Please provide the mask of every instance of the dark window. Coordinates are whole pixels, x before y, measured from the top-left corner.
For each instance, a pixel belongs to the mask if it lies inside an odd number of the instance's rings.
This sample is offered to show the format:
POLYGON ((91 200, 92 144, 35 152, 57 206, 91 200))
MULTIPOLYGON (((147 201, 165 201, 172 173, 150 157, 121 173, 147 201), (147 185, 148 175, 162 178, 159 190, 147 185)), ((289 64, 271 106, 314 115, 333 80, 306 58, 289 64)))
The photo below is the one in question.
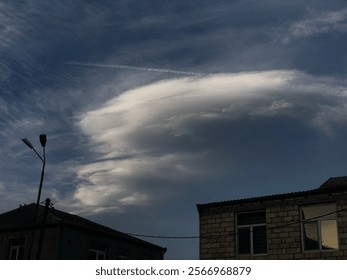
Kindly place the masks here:
POLYGON ((337 220, 336 222, 336 204, 322 204, 320 205, 316 205, 301 207, 302 230, 303 232, 303 249, 307 251, 314 250, 338 250, 337 220))
POLYGON ((251 254, 251 239, 250 228, 246 227, 248 228, 239 228, 238 231, 238 253, 241 254, 251 254))
POLYGON ((17 260, 24 259, 24 258, 25 238, 23 237, 19 238, 13 238, 9 240, 9 259, 13 260, 17 260))
POLYGON ((122 260, 127 260, 128 258, 128 250, 122 248, 118 248, 117 253, 117 259, 122 260))
POLYGON ((242 225, 262 224, 264 224, 266 223, 266 218, 265 211, 258 211, 256 212, 251 212, 243 213, 239 213, 237 217, 237 223, 239 226, 242 225))
POLYGON ((265 211, 253 211, 255 212, 239 213, 237 215, 237 234, 238 254, 267 254, 267 246, 266 223, 266 215, 265 211))
POLYGON ((92 241, 94 242, 90 242, 90 246, 88 254, 88 259, 93 260, 102 260, 106 259, 106 245, 103 243, 92 241))
POLYGON ((266 227, 265 225, 263 226, 253 226, 253 254, 265 254, 267 251, 267 240, 266 231, 266 227))

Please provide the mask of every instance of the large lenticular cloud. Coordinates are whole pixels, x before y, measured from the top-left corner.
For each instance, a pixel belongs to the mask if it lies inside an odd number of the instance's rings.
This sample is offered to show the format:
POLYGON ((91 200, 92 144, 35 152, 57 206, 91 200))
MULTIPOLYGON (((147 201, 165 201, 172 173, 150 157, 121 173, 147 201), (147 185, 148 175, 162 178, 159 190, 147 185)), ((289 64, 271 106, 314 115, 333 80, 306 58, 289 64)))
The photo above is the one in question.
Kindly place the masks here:
POLYGON ((80 168, 78 175, 86 183, 79 185, 73 197, 85 206, 119 209, 128 205, 139 205, 161 200, 167 200, 179 192, 189 191, 190 183, 226 173, 232 175, 233 170, 252 165, 244 162, 261 156, 265 164, 276 156, 280 157, 283 150, 299 151, 308 145, 305 141, 310 135, 315 134, 329 138, 334 137, 335 131, 347 118, 346 108, 347 100, 346 81, 313 77, 298 71, 268 71, 250 73, 228 74, 195 78, 165 80, 126 92, 108 102, 101 107, 82 115, 78 125, 91 142, 100 156, 98 161, 80 168))

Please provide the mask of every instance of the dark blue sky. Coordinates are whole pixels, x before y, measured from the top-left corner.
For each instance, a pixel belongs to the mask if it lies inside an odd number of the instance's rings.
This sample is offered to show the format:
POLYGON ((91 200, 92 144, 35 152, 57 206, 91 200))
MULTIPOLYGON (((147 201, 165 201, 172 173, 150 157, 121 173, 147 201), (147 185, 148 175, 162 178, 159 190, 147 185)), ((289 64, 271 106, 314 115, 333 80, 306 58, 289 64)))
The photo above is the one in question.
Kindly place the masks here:
MULTIPOLYGON (((152 1, 129 0, 111 1, 51 1, 2 1, 0 5, 0 86, 0 132, 1 148, 0 175, 1 212, 36 201, 41 164, 35 154, 22 143, 21 138, 28 138, 39 149, 38 134, 47 133, 47 166, 42 198, 50 197, 58 209, 72 212, 124 232, 163 236, 195 236, 199 234, 196 204, 217 201, 304 190, 317 187, 330 177, 346 175, 347 68, 347 9, 345 1, 254 1, 152 1)), ((152 242, 168 248, 167 259, 198 259, 198 239, 147 239, 152 242)))

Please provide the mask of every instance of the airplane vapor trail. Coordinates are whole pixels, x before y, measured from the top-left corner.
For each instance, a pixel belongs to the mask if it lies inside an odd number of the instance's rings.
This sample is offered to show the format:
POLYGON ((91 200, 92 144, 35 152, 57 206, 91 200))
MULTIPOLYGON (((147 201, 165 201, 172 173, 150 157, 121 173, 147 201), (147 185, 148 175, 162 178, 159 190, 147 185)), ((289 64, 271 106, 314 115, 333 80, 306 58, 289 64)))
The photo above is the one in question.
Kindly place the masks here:
POLYGON ((69 65, 73 65, 89 67, 107 68, 118 69, 136 70, 141 71, 147 71, 165 73, 169 73, 182 75, 201 76, 205 76, 208 74, 205 74, 193 72, 180 71, 165 69, 149 68, 132 66, 124 65, 113 65, 107 64, 89 63, 70 61, 66 61, 68 62, 64 62, 64 64, 69 65))

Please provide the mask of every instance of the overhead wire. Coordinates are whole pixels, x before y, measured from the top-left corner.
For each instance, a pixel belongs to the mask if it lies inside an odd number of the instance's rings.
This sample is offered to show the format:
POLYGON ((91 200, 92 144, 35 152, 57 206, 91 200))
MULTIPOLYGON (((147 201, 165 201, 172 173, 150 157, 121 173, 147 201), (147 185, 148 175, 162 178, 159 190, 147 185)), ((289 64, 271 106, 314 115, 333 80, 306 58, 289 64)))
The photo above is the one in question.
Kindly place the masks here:
MULTIPOLYGON (((152 238, 161 239, 196 239, 205 238, 203 239, 210 238, 219 238, 224 236, 228 236, 232 234, 236 235, 237 237, 238 233, 236 229, 231 231, 227 231, 219 233, 205 235, 189 236, 169 236, 153 235, 149 235, 133 233, 123 233, 136 237, 152 238)), ((267 230, 272 230, 278 228, 285 228, 285 227, 310 221, 316 220, 320 218, 341 212, 347 211, 347 207, 342 209, 338 210, 325 214, 317 216, 307 219, 303 220, 299 220, 288 222, 279 226, 266 227, 267 230)))
MULTIPOLYGON (((122 233, 135 237, 151 238, 156 239, 185 239, 216 238, 233 235, 237 236, 238 235, 238 231, 234 229, 234 230, 217 233, 202 235, 181 236, 159 235, 151 235, 136 233, 122 232, 122 233)), ((274 226, 270 226, 272 227, 266 226, 267 231, 268 230, 273 230, 279 228, 284 228, 293 225, 311 221, 328 216, 334 214, 347 211, 347 208, 343 208, 338 210, 317 216, 308 219, 291 221, 280 225, 274 226)), ((43 215, 43 213, 39 213, 38 216, 39 217, 43 215)))

